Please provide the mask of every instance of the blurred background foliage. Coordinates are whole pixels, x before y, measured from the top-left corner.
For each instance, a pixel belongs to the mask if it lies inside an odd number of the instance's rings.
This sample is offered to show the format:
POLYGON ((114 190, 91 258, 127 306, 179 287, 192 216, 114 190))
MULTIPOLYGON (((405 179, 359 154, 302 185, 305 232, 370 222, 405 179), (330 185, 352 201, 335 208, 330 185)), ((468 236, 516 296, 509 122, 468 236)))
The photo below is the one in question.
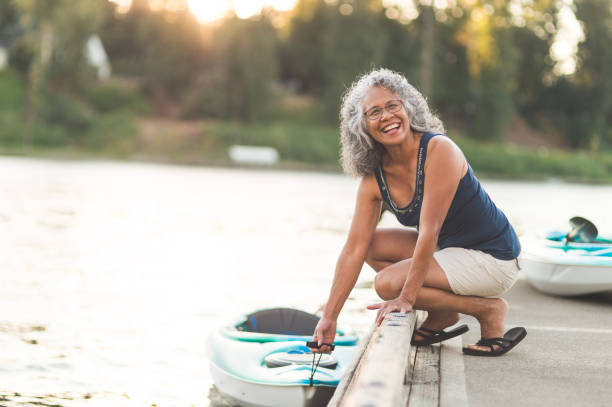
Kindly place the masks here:
POLYGON ((33 154, 45 151, 67 151, 129 157, 165 157, 170 160, 222 163, 230 144, 273 145, 287 162, 338 168, 338 111, 342 93, 358 75, 378 66, 401 72, 424 93, 477 170, 487 174, 520 177, 544 175, 612 181, 612 2, 605 0, 298 0, 292 10, 282 12, 269 8, 245 20, 233 14, 213 23, 201 24, 184 0, 135 0, 128 9, 108 0, 0 0, 0 47, 8 56, 6 65, 0 69, 0 148, 4 153, 33 154), (103 77, 83 52, 93 35, 101 40, 113 73, 103 77), (568 38, 567 27, 573 23, 582 29, 568 38))

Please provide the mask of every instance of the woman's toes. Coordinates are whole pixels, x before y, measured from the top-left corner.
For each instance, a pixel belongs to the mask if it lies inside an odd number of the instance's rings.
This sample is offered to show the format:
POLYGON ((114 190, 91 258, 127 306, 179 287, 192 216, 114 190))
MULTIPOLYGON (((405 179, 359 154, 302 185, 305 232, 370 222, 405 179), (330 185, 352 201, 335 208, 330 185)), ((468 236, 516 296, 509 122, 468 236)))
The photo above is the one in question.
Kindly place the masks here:
MULTIPOLYGON (((485 351, 490 352, 491 350, 492 349, 488 346, 483 346, 477 345, 473 344, 475 345, 468 345, 468 348, 471 349, 481 351, 485 351)), ((498 347, 497 345, 493 345, 493 349, 498 349, 498 347)))

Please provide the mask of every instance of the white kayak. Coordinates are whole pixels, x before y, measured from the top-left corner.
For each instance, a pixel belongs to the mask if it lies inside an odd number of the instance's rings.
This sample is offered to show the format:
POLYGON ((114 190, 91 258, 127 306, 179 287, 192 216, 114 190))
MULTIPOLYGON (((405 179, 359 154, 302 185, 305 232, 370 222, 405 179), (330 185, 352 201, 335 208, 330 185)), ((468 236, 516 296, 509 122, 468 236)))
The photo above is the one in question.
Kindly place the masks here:
POLYGON ((600 292, 612 291, 612 240, 598 237, 591 242, 565 242, 566 232, 554 231, 543 236, 537 237, 528 236, 521 239, 523 249, 522 254, 522 260, 523 268, 529 283, 542 292, 557 295, 571 296, 588 294, 600 292))

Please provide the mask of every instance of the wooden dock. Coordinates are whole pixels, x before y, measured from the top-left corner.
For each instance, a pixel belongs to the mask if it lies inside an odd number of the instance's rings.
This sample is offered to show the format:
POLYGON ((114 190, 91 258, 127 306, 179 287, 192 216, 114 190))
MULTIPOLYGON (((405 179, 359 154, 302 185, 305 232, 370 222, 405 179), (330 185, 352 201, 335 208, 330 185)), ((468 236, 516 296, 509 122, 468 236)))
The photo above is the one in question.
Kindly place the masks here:
POLYGON ((437 407, 444 403, 440 402, 440 345, 414 347, 409 344, 416 325, 421 323, 427 313, 420 311, 405 313, 391 313, 383 322, 380 327, 372 327, 361 342, 361 347, 327 407, 401 407, 410 406, 415 407, 433 406, 437 407))

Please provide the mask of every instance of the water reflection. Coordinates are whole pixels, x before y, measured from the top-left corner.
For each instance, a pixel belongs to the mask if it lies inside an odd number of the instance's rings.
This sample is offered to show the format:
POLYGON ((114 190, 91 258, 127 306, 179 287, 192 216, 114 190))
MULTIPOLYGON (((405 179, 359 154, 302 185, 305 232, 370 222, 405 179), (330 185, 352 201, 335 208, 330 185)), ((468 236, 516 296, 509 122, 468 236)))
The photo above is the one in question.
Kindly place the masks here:
MULTIPOLYGON (((350 222, 358 181, 339 175, 291 172, 257 171, 103 162, 69 162, 0 158, 0 254, 0 399, 6 405, 96 405, 208 405, 211 381, 206 362, 205 339, 211 329, 237 314, 268 306, 292 306, 315 312, 327 296, 335 262, 350 222)), ((608 186, 488 181, 483 184, 521 233, 566 227, 566 219, 580 213, 595 222, 602 231, 612 231, 612 223, 605 204, 612 201, 612 188, 608 186)), ((363 329, 371 320, 362 307, 376 297, 367 284, 374 274, 367 269, 345 309, 342 321, 363 329)), ((388 215, 383 220, 384 225, 396 225, 388 215)))

